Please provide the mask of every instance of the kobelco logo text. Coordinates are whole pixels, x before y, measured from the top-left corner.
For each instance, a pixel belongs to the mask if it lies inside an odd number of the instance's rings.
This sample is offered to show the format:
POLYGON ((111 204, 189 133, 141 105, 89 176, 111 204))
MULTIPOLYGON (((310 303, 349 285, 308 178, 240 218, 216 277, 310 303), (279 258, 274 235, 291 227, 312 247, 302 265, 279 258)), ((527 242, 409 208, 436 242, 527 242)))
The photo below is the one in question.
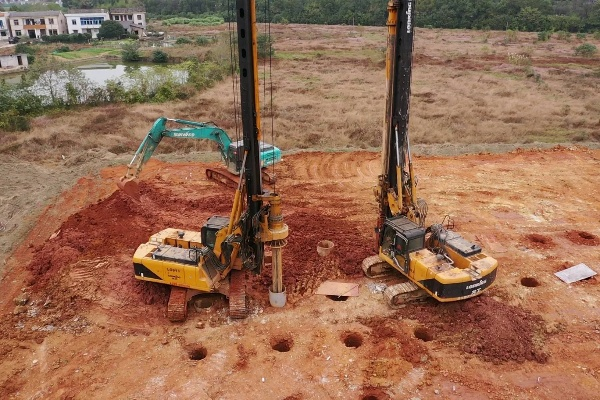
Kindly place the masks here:
POLYGON ((488 280, 483 280, 479 282, 474 284, 469 285, 465 288, 468 290, 468 289, 472 289, 485 284, 487 281, 488 280))
POLYGON ((412 27, 412 1, 408 1, 406 15, 407 13, 407 26, 406 31, 407 33, 411 33, 412 27))

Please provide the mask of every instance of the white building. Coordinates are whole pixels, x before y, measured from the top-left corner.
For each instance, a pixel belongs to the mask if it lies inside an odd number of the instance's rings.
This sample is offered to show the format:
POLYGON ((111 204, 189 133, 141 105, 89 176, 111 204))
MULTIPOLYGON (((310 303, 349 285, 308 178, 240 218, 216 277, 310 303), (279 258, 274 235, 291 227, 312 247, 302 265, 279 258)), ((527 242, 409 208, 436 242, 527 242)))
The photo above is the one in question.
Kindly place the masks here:
POLYGON ((0 12, 0 41, 6 41, 11 35, 9 28, 8 20, 7 15, 8 17, 8 13, 0 12))
POLYGON ((28 69, 28 59, 27 54, 21 54, 0 55, 0 70, 19 69, 28 69))
POLYGON ((23 37, 33 39, 40 38, 45 35, 55 35, 67 33, 67 27, 64 15, 59 11, 40 11, 38 12, 9 12, 7 17, 9 21, 10 30, 14 36, 23 37))
POLYGON ((146 29, 146 14, 144 8, 111 8, 109 11, 112 20, 119 21, 128 33, 132 33, 142 37, 146 29))
POLYGON ((98 33, 102 22, 110 19, 110 16, 107 10, 101 9, 83 9, 79 10, 73 9, 64 14, 67 24, 68 34, 87 33, 92 34, 92 38, 97 38, 98 33))

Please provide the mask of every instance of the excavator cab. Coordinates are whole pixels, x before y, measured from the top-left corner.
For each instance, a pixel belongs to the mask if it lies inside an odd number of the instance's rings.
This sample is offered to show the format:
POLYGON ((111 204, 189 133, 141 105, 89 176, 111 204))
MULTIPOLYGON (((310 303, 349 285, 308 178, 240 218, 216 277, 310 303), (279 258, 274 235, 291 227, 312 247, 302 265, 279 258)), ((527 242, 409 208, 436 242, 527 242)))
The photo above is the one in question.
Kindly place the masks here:
MULTIPOLYGON (((282 161, 282 153, 279 148, 271 144, 262 141, 259 143, 260 153, 260 167, 265 168, 281 161, 282 161)), ((243 140, 233 142, 229 145, 228 152, 228 170, 233 173, 238 174, 242 166, 243 156, 244 153, 243 140)))
POLYGON ((217 232, 227 226, 229 222, 229 218, 222 216, 212 216, 206 222, 201 229, 201 238, 202 244, 213 249, 214 249, 216 241, 217 232))
POLYGON ((386 239, 386 235, 393 235, 394 242, 393 243, 395 252, 399 253, 403 255, 425 248, 425 232, 426 230, 404 216, 400 216, 387 219, 385 223, 384 243, 386 239))

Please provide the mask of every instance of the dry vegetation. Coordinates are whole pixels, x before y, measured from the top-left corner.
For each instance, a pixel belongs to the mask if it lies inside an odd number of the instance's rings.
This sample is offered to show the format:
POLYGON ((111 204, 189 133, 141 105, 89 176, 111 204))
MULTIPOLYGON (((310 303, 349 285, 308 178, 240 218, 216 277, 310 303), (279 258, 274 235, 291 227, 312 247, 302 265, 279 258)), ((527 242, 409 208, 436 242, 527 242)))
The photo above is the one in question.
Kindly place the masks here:
MULTIPOLYGON (((536 42, 536 34, 519 33, 516 39, 502 32, 459 31, 419 29, 416 36, 411 123, 412 143, 417 145, 439 145, 452 144, 467 151, 474 144, 483 144, 493 151, 495 144, 521 145, 525 144, 575 142, 596 145, 600 140, 600 71, 597 59, 576 58, 573 50, 579 43, 552 39, 546 42, 536 42)), ((269 79, 261 95, 267 99, 263 113, 265 136, 284 150, 316 148, 320 149, 373 148, 379 145, 385 97, 384 66, 385 29, 373 27, 274 25, 270 28, 275 42, 276 58, 270 71, 268 65, 261 65, 261 75, 272 77, 272 105, 269 79)), ((0 153, 30 160, 57 159, 92 149, 107 150, 112 153, 132 153, 157 117, 162 116, 201 121, 213 121, 236 136, 236 126, 233 102, 234 84, 228 79, 186 101, 154 105, 116 105, 42 117, 34 121, 32 132, 5 134, 0 139, 0 153)), ((222 45, 228 28, 226 24, 219 27, 170 27, 169 35, 193 38, 199 35, 220 36, 222 45)), ((165 153, 212 149, 211 144, 193 141, 174 144, 166 141, 158 151, 165 153)), ((208 48, 186 45, 168 50, 175 56, 206 52, 208 48)))

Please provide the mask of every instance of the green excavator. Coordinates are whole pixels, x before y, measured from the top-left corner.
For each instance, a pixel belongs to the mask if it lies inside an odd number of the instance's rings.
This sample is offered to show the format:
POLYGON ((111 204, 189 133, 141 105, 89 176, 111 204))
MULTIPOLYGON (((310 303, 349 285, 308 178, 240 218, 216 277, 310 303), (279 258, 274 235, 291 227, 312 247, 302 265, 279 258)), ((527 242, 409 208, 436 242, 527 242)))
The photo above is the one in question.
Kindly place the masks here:
MULTIPOLYGON (((235 175, 239 175, 242 165, 244 151, 243 140, 233 141, 225 131, 212 123, 206 122, 198 122, 161 117, 157 119, 140 145, 128 167, 127 171, 117 184, 125 193, 137 199, 139 193, 137 179, 144 166, 148 161, 161 141, 165 137, 174 138, 208 140, 216 143, 228 171, 206 168, 206 174, 209 179, 223 183, 233 188, 237 188, 237 180, 235 175), (169 129, 167 123, 173 123, 178 125, 169 129)), ((259 145, 259 156, 262 178, 265 183, 275 183, 275 174, 268 172, 267 167, 282 161, 282 154, 280 149, 270 144, 261 141, 259 145)))

